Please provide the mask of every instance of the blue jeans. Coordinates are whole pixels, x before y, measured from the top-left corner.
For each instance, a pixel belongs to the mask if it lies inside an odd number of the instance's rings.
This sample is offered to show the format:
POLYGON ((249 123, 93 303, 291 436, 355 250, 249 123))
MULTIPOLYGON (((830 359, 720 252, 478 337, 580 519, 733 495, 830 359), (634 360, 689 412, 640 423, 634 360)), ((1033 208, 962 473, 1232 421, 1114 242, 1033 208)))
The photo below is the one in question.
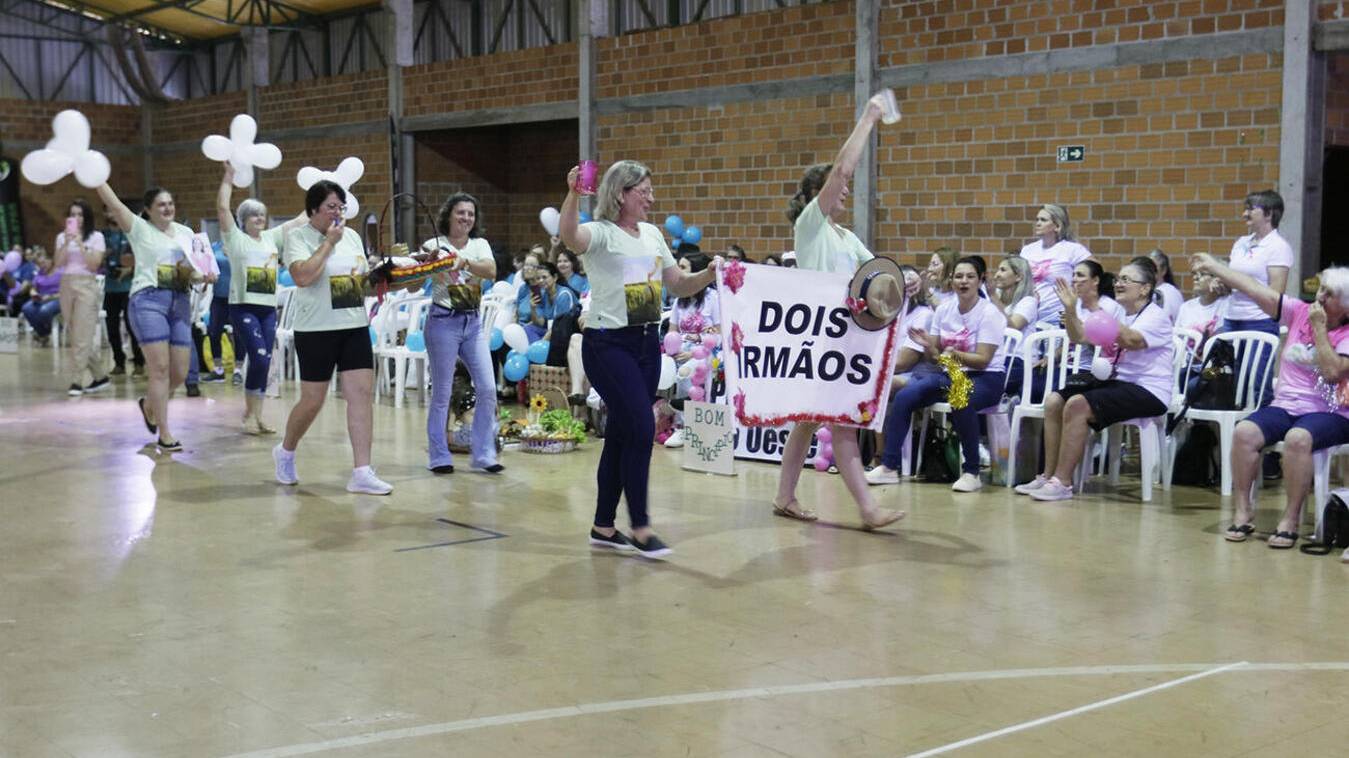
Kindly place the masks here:
POLYGON ((608 424, 597 472, 597 502, 594 525, 603 528, 613 527, 620 495, 625 495, 632 529, 649 526, 647 504, 649 472, 655 429, 652 407, 660 374, 659 324, 611 329, 585 329, 582 344, 583 370, 608 408, 608 424))
MULTIPOLYGON (((1266 333, 1278 337, 1280 330, 1278 321, 1272 318, 1240 320, 1224 319, 1217 333, 1237 331, 1254 331, 1266 333)), ((1266 383, 1263 393, 1256 407, 1266 407, 1273 400, 1273 382, 1275 376, 1271 375, 1266 383)), ((1265 351, 1261 350, 1256 352, 1259 365, 1257 376, 1264 371, 1265 363, 1274 358, 1275 351, 1265 351)), ((1239 367, 1244 361, 1244 356, 1237 356, 1239 367)))
MULTIPOLYGON (((131 328, 138 341, 143 345, 166 341, 173 347, 187 347, 193 344, 189 293, 160 288, 144 288, 131 295, 129 309, 131 328)), ((196 366, 197 360, 194 354, 191 365, 196 366)))
MULTIPOLYGON (((231 307, 229 303, 228 297, 213 297, 210 307, 207 332, 211 344, 214 368, 218 371, 224 371, 222 345, 222 338, 226 324, 232 321, 231 307)), ((242 363, 242 356, 235 355, 236 366, 242 363)), ((238 345, 234 343, 233 347, 237 353, 238 345)))
POLYGON ((482 468, 496 464, 496 400, 493 367, 486 337, 482 333, 480 316, 475 312, 455 312, 439 306, 433 306, 426 321, 424 335, 431 375, 432 389, 427 420, 429 468, 453 464, 446 435, 446 431, 457 358, 463 361, 470 375, 476 398, 470 446, 473 466, 482 468))
MULTIPOLYGON (((248 367, 244 391, 262 395, 266 389, 275 334, 277 313, 275 307, 253 304, 236 304, 231 306, 229 312, 234 334, 236 365, 240 364, 246 355, 248 367)), ((211 319, 214 328, 214 314, 211 319)))
POLYGON ((51 296, 42 302, 30 300, 22 306, 21 311, 33 329, 36 335, 43 337, 50 335, 54 319, 60 312, 60 302, 55 296, 51 296))
MULTIPOLYGON (((891 400, 884 426, 885 446, 882 455, 882 464, 891 469, 901 469, 902 449, 910 430, 910 420, 914 412, 934 403, 946 401, 951 381, 944 372, 914 376, 906 386, 895 393, 891 400)), ((980 438, 978 412, 998 404, 1003 394, 1005 374, 1001 372, 971 372, 966 373, 974 384, 967 407, 951 412, 950 417, 955 433, 960 440, 963 454, 962 471, 978 475, 980 469, 979 446, 980 438)))

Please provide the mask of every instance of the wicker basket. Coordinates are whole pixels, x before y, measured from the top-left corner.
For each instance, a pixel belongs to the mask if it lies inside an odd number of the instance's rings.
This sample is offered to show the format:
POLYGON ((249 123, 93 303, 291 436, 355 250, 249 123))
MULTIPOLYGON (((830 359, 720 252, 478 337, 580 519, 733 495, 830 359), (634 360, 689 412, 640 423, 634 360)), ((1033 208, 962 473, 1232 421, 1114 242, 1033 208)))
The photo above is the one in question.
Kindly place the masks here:
POLYGON ((523 437, 519 439, 521 452, 536 454, 559 454, 574 451, 577 447, 577 442, 571 439, 533 438, 523 437))

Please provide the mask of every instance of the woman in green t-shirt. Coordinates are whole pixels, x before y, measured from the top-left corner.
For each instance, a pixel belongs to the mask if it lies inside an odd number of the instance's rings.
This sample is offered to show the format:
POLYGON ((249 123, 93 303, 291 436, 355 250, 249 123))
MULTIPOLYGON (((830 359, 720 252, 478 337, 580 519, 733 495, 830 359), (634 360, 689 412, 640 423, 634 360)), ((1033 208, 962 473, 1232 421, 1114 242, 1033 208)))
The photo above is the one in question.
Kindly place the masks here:
POLYGON ((185 255, 193 236, 191 229, 175 221, 176 208, 172 194, 157 186, 144 193, 144 211, 138 216, 125 206, 106 182, 96 189, 113 219, 126 234, 133 253, 134 267, 129 304, 130 323, 145 356, 148 376, 146 396, 138 400, 144 423, 150 432, 156 435, 160 452, 177 452, 183 447, 169 430, 168 400, 174 390, 183 383, 187 375, 192 343, 188 286, 196 276, 185 255))

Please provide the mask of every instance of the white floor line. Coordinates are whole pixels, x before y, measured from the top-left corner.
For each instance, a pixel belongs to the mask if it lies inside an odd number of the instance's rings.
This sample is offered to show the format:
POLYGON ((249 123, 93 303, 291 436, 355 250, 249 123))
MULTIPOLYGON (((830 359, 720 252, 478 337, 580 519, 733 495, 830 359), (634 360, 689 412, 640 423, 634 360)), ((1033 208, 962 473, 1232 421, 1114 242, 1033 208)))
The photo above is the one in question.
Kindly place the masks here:
MULTIPOLYGON (((1349 671, 1349 662, 1269 663, 1241 663, 1228 664, 1210 663, 1093 666, 978 671, 872 678, 694 693, 592 703, 371 732, 326 740, 265 749, 232 755, 227 758, 279 758, 312 754, 397 740, 441 735, 497 726, 513 725, 539 721, 650 708, 862 689, 948 683, 1083 676, 1107 676, 1134 674, 1196 672, 1189 676, 1084 708, 1096 708, 1163 688, 1230 670, 1255 671, 1349 671)), ((952 750, 956 746, 947 746, 937 750, 952 750)), ((921 755, 935 755, 930 751, 921 755)))
POLYGON ((1030 721, 997 730, 908 756, 907 758, 927 758, 960 749, 983 742, 1096 710, 1227 671, 1247 666, 1247 662, 1238 662, 1210 669, 1149 687, 1030 721))

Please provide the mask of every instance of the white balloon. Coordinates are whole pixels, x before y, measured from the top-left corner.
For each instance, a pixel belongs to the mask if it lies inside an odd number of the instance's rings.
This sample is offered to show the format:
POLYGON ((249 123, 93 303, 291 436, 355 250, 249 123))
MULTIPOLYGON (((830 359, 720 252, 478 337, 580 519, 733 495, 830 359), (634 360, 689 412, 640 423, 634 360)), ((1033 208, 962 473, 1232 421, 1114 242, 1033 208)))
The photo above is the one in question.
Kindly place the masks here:
POLYGON ((47 148, 67 153, 73 157, 89 149, 91 132, 89 122, 83 114, 75 110, 65 110, 57 114, 52 123, 54 138, 48 142, 47 148))
POLYGON ((519 323, 512 323, 502 329, 504 341, 511 348, 521 353, 525 353, 529 346, 528 335, 519 323))
POLYGON ((220 135, 210 135, 203 139, 202 146, 202 152, 209 159, 215 161, 225 161, 229 159, 233 152, 233 145, 230 140, 220 135))
POLYGON ((332 177, 337 183, 347 189, 361 178, 364 172, 364 164, 359 158, 353 157, 348 157, 340 162, 332 177))
POLYGON ((676 375, 675 363, 672 357, 664 354, 661 359, 661 369, 658 384, 658 389, 663 390, 667 389, 674 384, 676 375))
POLYGON ((253 183, 254 179, 254 173, 253 166, 246 162, 242 164, 231 159, 230 163, 234 166, 235 170, 234 176, 232 182, 234 186, 241 189, 250 187, 253 183))
POLYGON ((257 131, 257 125, 254 119, 246 114, 238 114, 232 119, 230 127, 230 141, 238 145, 242 144, 246 145, 254 142, 257 131))
POLYGON ((678 376, 681 378, 688 378, 692 373, 692 364, 687 362, 678 368, 678 376))
POLYGON ((1098 357, 1093 360, 1091 367, 1091 373, 1097 380, 1104 381, 1109 379, 1113 369, 1112 365, 1106 358, 1098 357))
POLYGON ((108 181, 111 171, 110 162, 103 154, 92 150, 86 150, 74 160, 74 171, 77 181, 83 186, 91 189, 99 187, 108 181))
POLYGON ((69 174, 73 167, 74 162, 72 158, 66 154, 53 149, 42 149, 28 153, 21 162, 21 171, 24 177, 34 184, 41 185, 49 185, 69 174))
POLYGON ((348 220, 356 218, 360 211, 360 207, 359 202, 354 193, 349 190, 347 192, 346 209, 343 213, 343 217, 348 220))
POLYGON ((515 294, 516 290, 515 286, 506 281, 499 281, 494 284, 489 292, 492 295, 498 297, 515 294))
POLYGON ((249 153, 249 160, 254 166, 267 170, 273 169, 280 165, 282 158, 282 154, 279 148, 270 143, 258 143, 251 146, 249 153))
POLYGON ((560 222, 560 213, 556 208, 550 207, 546 207, 540 211, 539 217, 541 224, 547 233, 551 236, 556 236, 559 234, 560 222))
POLYGON ((306 190, 318 181, 324 178, 322 171, 314 167, 307 166, 301 168, 297 173, 297 183, 301 189, 306 190))

